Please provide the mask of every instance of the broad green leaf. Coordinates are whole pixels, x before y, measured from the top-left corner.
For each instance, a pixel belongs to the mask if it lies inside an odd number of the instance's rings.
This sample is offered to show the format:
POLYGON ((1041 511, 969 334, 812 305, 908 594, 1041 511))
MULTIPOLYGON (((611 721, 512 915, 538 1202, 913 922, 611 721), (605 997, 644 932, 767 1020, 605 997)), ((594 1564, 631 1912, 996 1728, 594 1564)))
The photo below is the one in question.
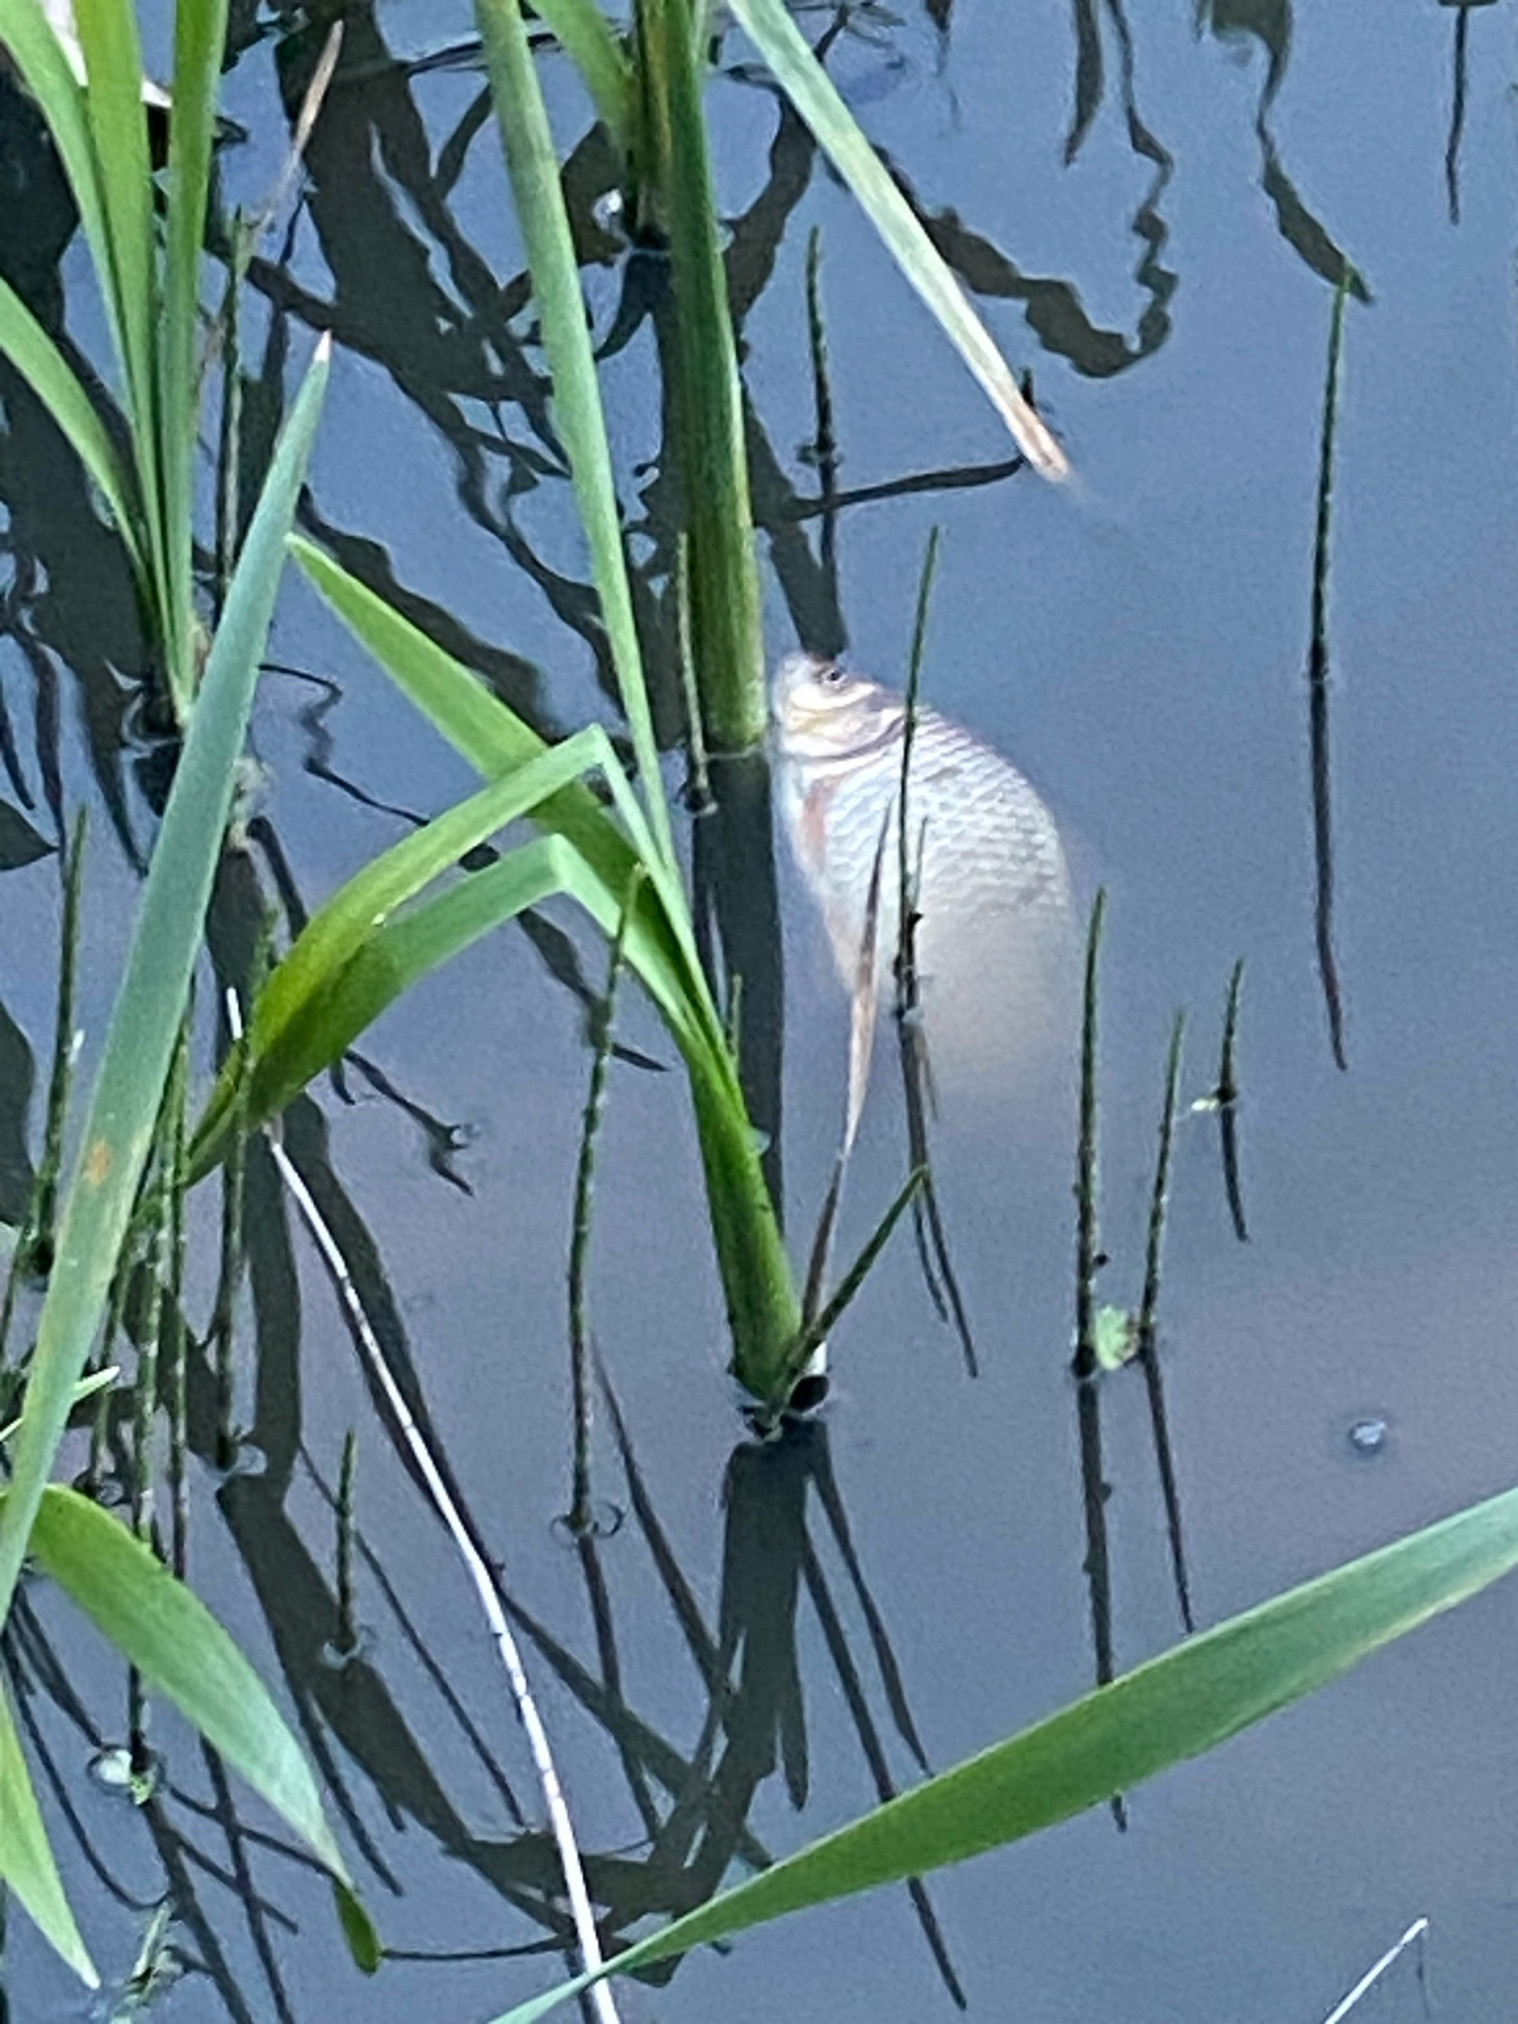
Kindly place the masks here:
POLYGON ((304 472, 325 386, 329 347, 324 339, 280 439, 227 599, 154 850, 58 1234, 55 1264, 39 1320, 9 1492, 0 1521, 0 1622, 4 1622, 36 1512, 78 1381, 98 1327, 146 1158, 196 957, 284 555, 284 541, 304 472))
POLYGON ((55 1862, 15 1728, 10 1701, 0 1677, 0 1886, 7 1888, 56 1951, 90 1988, 98 1988, 99 1980, 69 1906, 55 1862))
POLYGON ((132 481, 122 468, 109 435, 88 395, 50 336, 8 284, 0 278, 0 346, 44 406, 81 461, 108 508, 145 597, 152 595, 132 481))
POLYGON ((595 0, 542 0, 533 8, 574 63, 594 103, 597 114, 620 153, 626 154, 631 130, 632 74, 627 55, 613 27, 595 0))
MULTIPOLYGON (((604 1973, 623 1973, 810 1906, 920 1875, 1035 1833, 1122 1794, 1176 1763, 1201 1755, 1258 1721, 1336 1679, 1374 1651, 1485 1588, 1518 1566, 1518 1489, 1473 1506, 1231 1619, 816 1842, 625 1951, 604 1973)), ((598 1977, 580 1977, 510 2011, 495 2024, 529 2024, 598 1977)))
POLYGON ((621 523, 587 314, 553 141, 519 0, 476 0, 476 17, 483 41, 497 118, 552 377, 554 419, 568 458, 618 682, 621 704, 631 735, 650 823, 665 867, 674 867, 675 859, 622 544, 621 523))
POLYGON ((137 1670, 150 1688, 172 1702, 223 1758, 280 1816, 334 1875, 347 1879, 342 1856, 326 1820, 315 1775, 306 1756, 246 1657, 190 1588, 171 1573, 115 1516, 72 1490, 54 1484, 45 1490, 32 1528, 30 1550, 37 1563, 137 1670))
POLYGON ((1030 466, 1050 481, 1068 477, 1069 464, 1055 437, 1023 396, 1011 371, 959 283, 851 113, 782 0, 730 0, 732 12, 872 222, 910 284, 921 297, 993 403, 1030 466))
POLYGON ((195 618, 192 571, 192 538, 195 514, 194 465, 200 408, 197 350, 199 341, 200 272, 219 75, 225 39, 227 0, 178 0, 175 17, 175 57, 169 142, 162 307, 157 346, 162 492, 168 574, 166 624, 173 640, 170 659, 185 684, 176 702, 183 722, 193 700, 195 618))

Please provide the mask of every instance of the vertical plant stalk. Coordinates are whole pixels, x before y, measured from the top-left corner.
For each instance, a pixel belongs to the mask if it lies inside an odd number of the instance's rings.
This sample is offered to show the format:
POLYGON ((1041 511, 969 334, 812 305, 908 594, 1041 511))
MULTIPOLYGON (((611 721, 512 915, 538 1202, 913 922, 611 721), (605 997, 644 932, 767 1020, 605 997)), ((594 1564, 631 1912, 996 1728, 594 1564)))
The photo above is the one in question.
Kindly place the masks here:
POLYGON ((818 500, 821 511, 820 556, 830 609, 838 608, 837 550, 839 453, 833 407, 821 289, 821 229, 814 225, 808 237, 805 277, 809 353, 813 385, 815 427, 811 453, 818 475, 818 500))
POLYGON ((1241 988, 1245 965, 1241 957, 1234 964, 1229 981, 1222 1035, 1218 1081, 1213 1100, 1218 1111, 1221 1157, 1225 1191, 1236 1237, 1241 1243, 1249 1240, 1243 1203, 1239 1163, 1237 1110, 1239 1095, 1237 1080, 1236 1043, 1241 988))
POLYGON ((29 1239, 33 1251, 50 1257, 53 1249, 57 1212, 58 1182, 63 1160, 63 1140, 72 1080, 76 984, 83 872, 88 830, 88 809, 81 805, 69 840, 64 868, 58 987, 43 1153, 38 1172, 37 1197, 29 1239))
POLYGON ((759 598, 737 352, 718 233, 715 193, 702 106, 702 55, 696 46, 691 0, 636 0, 634 11, 641 87, 639 175, 668 236, 674 339, 662 349, 665 386, 676 418, 684 525, 690 544, 690 587, 693 654, 707 743, 717 753, 745 752, 762 740, 767 720, 759 598))
POLYGON ((620 518, 586 309, 552 137, 521 10, 514 0, 476 0, 476 18, 484 47, 504 156, 522 234, 552 380, 554 421, 566 451, 640 779, 646 813, 656 844, 669 864, 676 862, 628 582, 620 518))
POLYGON ((357 1442, 355 1431, 350 1427, 344 1438, 336 1500, 335 1521, 336 1527, 335 1583, 338 1618, 336 1648, 344 1659, 358 1650, 359 1638, 355 1604, 354 1549, 356 1532, 355 1497, 357 1442))
MULTIPOLYGON (((514 0, 475 0, 516 212, 525 241, 540 325, 552 376, 554 422, 565 445, 638 770, 641 793, 659 878, 671 891, 679 875, 632 607, 619 511, 586 311, 555 151, 521 10, 514 0)), ((689 1072, 713 1233, 733 1345, 733 1366, 740 1383, 761 1401, 770 1397, 782 1379, 799 1324, 799 1303, 736 1067, 710 1000, 698 1006, 695 1027, 678 1038, 689 1072)), ((687 917, 669 923, 700 972, 687 917)))
POLYGON ((0 1366, 4 1363, 16 1302, 24 1276, 49 1271, 54 1253, 58 1186, 74 1059, 74 1008, 87 811, 82 806, 64 854, 63 897, 53 1047, 42 1152, 31 1189, 23 1224, 8 1266, 0 1302, 0 1366))
MULTIPOLYGON (((1075 1383, 1086 1544, 1084 1567, 1088 1588, 1096 1684, 1103 1687, 1115 1677, 1110 1558, 1106 1514, 1110 1485, 1105 1481, 1100 1406, 1095 1280, 1101 1261, 1098 1230, 1098 965, 1105 910, 1105 890, 1098 890, 1091 912, 1085 960, 1076 1188, 1077 1232, 1075 1344, 1071 1367, 1075 1383)), ((1112 1800, 1112 1811, 1120 1832, 1127 1825, 1124 1804, 1120 1796, 1112 1800)))
POLYGON ((1145 1377, 1156 1462, 1160 1477, 1175 1588, 1183 1626, 1189 1635, 1195 1629, 1184 1543, 1180 1498, 1170 1437, 1157 1339, 1157 1319, 1162 1253, 1185 1016, 1179 1011, 1174 1021, 1167 1060, 1165 1086, 1148 1223, 1145 1275, 1135 1333, 1136 1355, 1145 1377))
POLYGON ((1459 162, 1465 122, 1468 78, 1468 32, 1473 0, 1456 0, 1453 10, 1455 16, 1452 61, 1452 85, 1450 119, 1444 162, 1449 220, 1452 226, 1458 226, 1460 219, 1460 195, 1459 162))
POLYGON ((918 589, 905 695, 901 772, 896 805, 898 944, 894 965, 896 1023, 907 1126, 910 1171, 922 1177, 911 1197, 918 1256, 929 1293, 942 1320, 953 1322, 969 1376, 979 1376, 978 1358, 967 1310, 958 1284, 932 1174, 928 1118, 932 1100, 931 1059, 921 1013, 916 947, 925 823, 916 837, 917 862, 912 861, 910 817, 911 764, 915 743, 920 681, 930 597, 939 554, 940 528, 930 530, 918 589))
POLYGON ((188 1058, 191 1016, 188 1010, 181 1024, 179 1042, 170 1077, 167 1128, 165 1132, 168 1258, 164 1387, 168 1404, 168 1451, 167 1478, 170 1506, 170 1566, 180 1580, 186 1577, 189 1529, 187 1458, 189 1444, 187 1346, 184 1313, 187 1246, 186 1230, 188 1058))
POLYGON ((1310 716, 1310 764, 1316 877, 1315 930, 1318 965, 1334 1060, 1341 1070, 1348 1069, 1343 1036, 1342 996, 1333 940, 1334 867, 1329 732, 1329 658, 1327 610, 1334 459, 1345 306, 1354 275, 1347 267, 1335 291, 1330 325, 1321 432, 1311 603, 1311 628, 1308 665, 1310 716))
POLYGON ((605 990, 592 1015, 593 1056, 577 1162, 567 1282, 574 1426, 571 1506, 566 1520, 573 1534, 583 1537, 593 1530, 590 1459, 593 1386, 592 1357, 585 1296, 596 1144, 603 1115, 612 1051, 617 988, 623 966, 626 933, 640 880, 635 872, 612 943, 605 990))

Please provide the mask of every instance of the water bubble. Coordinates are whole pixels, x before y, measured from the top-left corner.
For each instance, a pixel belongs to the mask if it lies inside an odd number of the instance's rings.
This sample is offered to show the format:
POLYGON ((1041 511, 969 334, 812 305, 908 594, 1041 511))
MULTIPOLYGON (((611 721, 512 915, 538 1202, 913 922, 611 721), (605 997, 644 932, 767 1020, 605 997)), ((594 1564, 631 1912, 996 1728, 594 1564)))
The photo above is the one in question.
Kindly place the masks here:
POLYGON ((1379 1415, 1367 1415, 1353 1422, 1347 1432, 1348 1441, 1355 1453, 1363 1457, 1373 1457, 1383 1451, 1389 1438, 1390 1428, 1388 1421, 1379 1415))
POLYGON ((148 1752, 144 1760, 138 1760, 128 1745, 102 1747, 89 1761, 88 1772, 95 1783, 108 1792, 125 1794, 136 1805, 141 1806, 150 1800, 160 1785, 162 1762, 155 1753, 148 1752))

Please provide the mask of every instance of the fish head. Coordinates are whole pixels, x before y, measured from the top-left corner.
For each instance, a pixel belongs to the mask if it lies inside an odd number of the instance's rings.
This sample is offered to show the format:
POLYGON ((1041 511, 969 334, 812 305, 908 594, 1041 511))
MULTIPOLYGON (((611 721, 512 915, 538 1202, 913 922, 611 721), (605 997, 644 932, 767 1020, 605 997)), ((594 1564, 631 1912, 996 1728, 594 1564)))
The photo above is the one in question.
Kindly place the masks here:
POLYGON ((902 715, 901 699, 877 684, 820 655, 802 652, 786 656, 778 665, 771 684, 772 710, 783 755, 793 761, 835 759, 871 746, 898 726, 902 715))

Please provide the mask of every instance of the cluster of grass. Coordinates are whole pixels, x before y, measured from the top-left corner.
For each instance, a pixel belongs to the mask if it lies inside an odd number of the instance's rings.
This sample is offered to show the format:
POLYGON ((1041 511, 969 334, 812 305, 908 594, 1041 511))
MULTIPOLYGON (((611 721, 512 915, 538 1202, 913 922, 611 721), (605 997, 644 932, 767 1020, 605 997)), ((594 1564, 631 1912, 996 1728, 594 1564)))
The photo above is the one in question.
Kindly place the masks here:
MULTIPOLYGON (((839 1302, 799 1298, 747 1109, 729 1021, 703 964, 662 787, 594 358, 555 152, 524 18, 514 0, 478 0, 479 23, 553 388, 553 421, 568 458, 635 761, 633 778, 598 728, 551 746, 407 619, 290 528, 328 377, 323 346, 292 408, 208 638, 194 576, 193 466, 200 410, 202 253, 225 6, 179 0, 167 183, 151 168, 133 0, 79 0, 87 85, 78 87, 34 0, 0 0, 0 33, 48 123, 75 193, 115 345, 127 452, 57 347, 12 293, 0 293, 0 341, 89 469, 132 562, 166 697, 184 736, 66 1189, 16 1422, 1 1433, 0 1619, 9 1609, 27 1554, 288 1821, 338 1883, 347 1932, 364 1966, 377 1959, 305 1756, 247 1662, 147 1538, 50 1478, 146 1210, 168 1233, 150 1245, 175 1286, 181 1193, 279 1114, 399 996, 472 941, 554 893, 577 900, 663 1018, 689 1081, 737 1375, 762 1411, 776 1412, 839 1302), (320 910, 270 973, 194 1131, 185 1126, 184 1033, 268 625, 287 554, 484 785, 366 868, 320 910), (541 833, 462 878, 453 871, 479 845, 522 816, 541 833)), ((824 1900, 959 1861, 1105 1801, 1297 1698, 1518 1564, 1518 1491, 1487 1502, 1211 1630, 769 1869, 617 1957, 621 1972, 824 1900)), ((741 750, 763 726, 762 659, 737 357, 722 268, 702 95, 712 11, 702 0, 638 0, 627 39, 587 0, 539 0, 537 9, 579 67, 640 204, 668 240, 678 313, 669 348, 689 548, 691 651, 707 748, 741 750)), ((1033 467, 1057 478, 1064 460, 780 0, 732 0, 733 14, 993 399, 1033 467)), ((0 1693, 0 1880, 86 1980, 95 1973, 58 1876, 9 1704, 0 1693)), ((1171 1051, 1156 1203, 1162 1204, 1178 1055, 1171 1051)), ((1140 1330, 1152 1346, 1158 1220, 1140 1330)), ((587 1983, 584 1978, 510 2014, 520 2024, 587 1983)), ((1082 1349, 1095 1347, 1089 1297, 1082 1309, 1082 1349)), ((138 1386, 145 1415, 163 1387, 138 1386)), ((900 877, 910 877, 903 814, 900 877)), ((1094 1097, 1082 1133, 1094 1145, 1094 1097)))

